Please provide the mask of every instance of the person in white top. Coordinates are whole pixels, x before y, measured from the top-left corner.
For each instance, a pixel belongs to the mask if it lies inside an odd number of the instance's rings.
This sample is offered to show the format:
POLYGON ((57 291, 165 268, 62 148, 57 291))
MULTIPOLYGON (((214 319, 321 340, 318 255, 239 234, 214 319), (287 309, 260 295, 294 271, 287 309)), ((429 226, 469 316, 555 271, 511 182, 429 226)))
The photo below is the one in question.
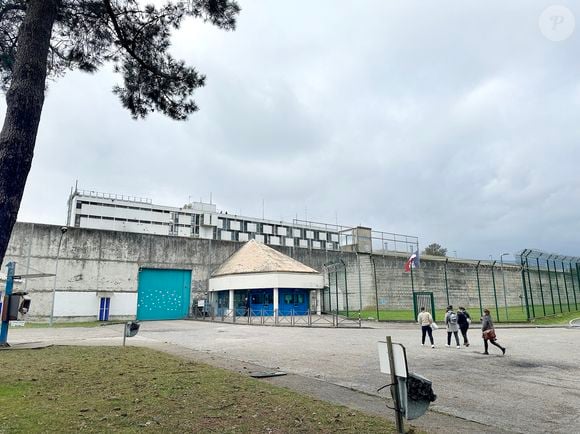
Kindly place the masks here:
POLYGON ((425 343, 426 334, 428 334, 431 343, 431 347, 434 348, 434 341, 432 333, 432 329, 433 319, 430 313, 425 310, 425 307, 421 307, 420 312, 417 317, 417 321, 421 327, 422 333, 422 347, 425 343))

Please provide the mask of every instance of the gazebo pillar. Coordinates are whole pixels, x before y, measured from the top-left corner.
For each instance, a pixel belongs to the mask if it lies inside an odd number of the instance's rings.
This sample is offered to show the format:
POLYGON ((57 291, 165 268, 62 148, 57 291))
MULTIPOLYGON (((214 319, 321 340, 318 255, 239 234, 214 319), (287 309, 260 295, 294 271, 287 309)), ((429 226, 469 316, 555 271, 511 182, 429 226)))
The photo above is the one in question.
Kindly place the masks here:
POLYGON ((232 289, 229 290, 228 305, 228 309, 229 313, 232 313, 234 317, 235 316, 234 307, 234 292, 236 292, 232 289))
POLYGON ((321 315, 321 289, 316 289, 316 313, 317 315, 321 315))
POLYGON ((273 300, 274 316, 275 322, 276 324, 278 319, 279 305, 279 289, 277 288, 273 288, 273 300))

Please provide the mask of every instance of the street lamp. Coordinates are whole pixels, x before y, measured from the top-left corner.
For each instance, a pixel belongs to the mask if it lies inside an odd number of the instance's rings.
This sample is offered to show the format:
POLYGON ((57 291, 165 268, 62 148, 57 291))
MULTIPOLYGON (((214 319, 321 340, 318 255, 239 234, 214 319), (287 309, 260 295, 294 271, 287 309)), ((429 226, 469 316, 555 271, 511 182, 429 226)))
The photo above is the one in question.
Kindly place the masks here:
POLYGON ((53 322, 54 312, 55 298, 57 279, 58 264, 59 256, 62 240, 64 235, 67 231, 69 227, 63 226, 60 228, 61 232, 61 237, 60 235, 57 251, 55 267, 52 295, 51 312, 49 321, 49 325, 52 326, 53 322))
POLYGON ((503 256, 508 256, 511 254, 509 253, 502 253, 500 256, 500 260, 502 276, 502 280, 504 296, 504 303, 506 315, 506 320, 508 320, 508 313, 507 298, 506 291, 505 278, 503 266, 503 256))

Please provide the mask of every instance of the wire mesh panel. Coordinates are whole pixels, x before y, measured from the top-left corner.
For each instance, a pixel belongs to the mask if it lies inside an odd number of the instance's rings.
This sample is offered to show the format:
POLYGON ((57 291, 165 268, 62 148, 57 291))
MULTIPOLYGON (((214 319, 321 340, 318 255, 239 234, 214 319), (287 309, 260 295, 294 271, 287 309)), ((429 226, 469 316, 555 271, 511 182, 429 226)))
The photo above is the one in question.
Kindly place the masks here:
POLYGON ((565 314, 579 311, 578 303, 580 296, 580 258, 553 254, 531 249, 525 249, 517 255, 522 267, 522 278, 527 318, 533 319, 565 314))

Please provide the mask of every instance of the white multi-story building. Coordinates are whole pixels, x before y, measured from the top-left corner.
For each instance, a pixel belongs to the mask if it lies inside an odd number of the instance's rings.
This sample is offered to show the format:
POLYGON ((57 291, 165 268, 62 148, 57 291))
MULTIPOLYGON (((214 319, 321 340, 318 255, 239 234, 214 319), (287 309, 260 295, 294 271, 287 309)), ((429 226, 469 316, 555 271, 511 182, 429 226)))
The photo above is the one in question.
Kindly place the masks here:
POLYGON ((196 238, 244 242, 252 239, 269 245, 304 248, 334 250, 359 242, 361 229, 367 233, 369 248, 378 243, 380 250, 414 251, 418 244, 418 238, 403 235, 376 233, 367 228, 359 228, 357 232, 353 228, 337 225, 295 220, 291 223, 236 215, 217 210, 216 205, 211 203, 195 202, 187 204, 180 208, 152 204, 150 199, 79 190, 75 188, 69 197, 67 225, 76 227, 196 238))

